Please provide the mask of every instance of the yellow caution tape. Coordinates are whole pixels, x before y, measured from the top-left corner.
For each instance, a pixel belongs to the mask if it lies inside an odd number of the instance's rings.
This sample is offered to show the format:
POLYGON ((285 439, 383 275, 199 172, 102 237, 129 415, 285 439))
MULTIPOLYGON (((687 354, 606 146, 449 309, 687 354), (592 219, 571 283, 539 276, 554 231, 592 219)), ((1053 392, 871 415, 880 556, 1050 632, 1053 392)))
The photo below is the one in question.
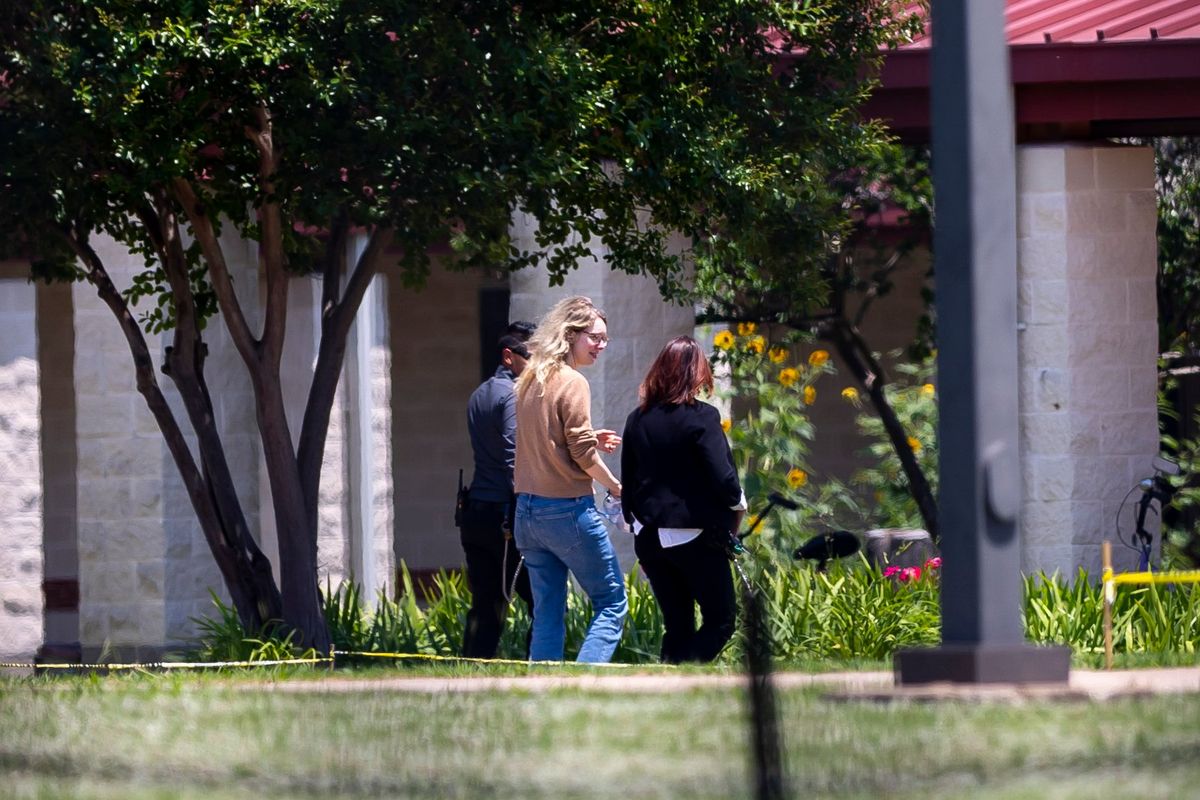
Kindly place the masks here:
POLYGON ((452 661, 457 662, 535 666, 579 666, 609 668, 637 668, 656 667, 674 669, 677 665, 665 664, 598 663, 567 661, 530 661, 510 659, 493 659, 420 653, 369 652, 364 651, 331 651, 330 656, 292 659, 207 662, 88 663, 52 663, 0 662, 0 668, 31 669, 121 670, 192 669, 254 667, 305 664, 332 664, 338 656, 385 658, 402 660, 452 661))
POLYGON ((1154 584, 1177 583, 1195 583, 1200 582, 1200 570, 1191 570, 1187 571, 1145 572, 1113 573, 1107 570, 1102 578, 1106 584, 1154 584))
POLYGON ((157 662, 135 663, 0 663, 0 668, 105 670, 192 669, 237 667, 277 666, 281 665, 331 663, 335 659, 331 657, 317 657, 313 658, 272 660, 208 662, 157 662))
POLYGON ((636 668, 656 667, 676 668, 674 664, 643 664, 582 662, 572 661, 533 661, 495 658, 489 659, 484 658, 417 653, 392 653, 345 651, 334 651, 334 656, 356 656, 413 660, 447 661, 488 664, 506 664, 528 666, 578 666, 608 668, 636 668))

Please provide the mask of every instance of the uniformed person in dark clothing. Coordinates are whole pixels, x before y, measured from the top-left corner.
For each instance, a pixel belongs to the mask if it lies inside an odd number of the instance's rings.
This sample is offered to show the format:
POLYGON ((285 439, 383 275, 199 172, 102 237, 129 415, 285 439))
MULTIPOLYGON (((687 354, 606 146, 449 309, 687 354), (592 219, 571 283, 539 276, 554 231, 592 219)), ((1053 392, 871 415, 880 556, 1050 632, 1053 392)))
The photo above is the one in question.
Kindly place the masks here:
POLYGON ((524 601, 532 616, 533 600, 527 571, 520 567, 521 558, 513 540, 512 529, 516 418, 514 395, 514 381, 524 368, 529 354, 525 342, 534 326, 515 322, 499 340, 500 364, 492 377, 483 382, 471 396, 468 406, 468 426, 474 457, 474 472, 462 516, 461 541, 466 558, 467 576, 472 595, 472 606, 468 612, 464 635, 463 652, 465 657, 493 658, 496 654, 509 602, 514 593, 524 601))

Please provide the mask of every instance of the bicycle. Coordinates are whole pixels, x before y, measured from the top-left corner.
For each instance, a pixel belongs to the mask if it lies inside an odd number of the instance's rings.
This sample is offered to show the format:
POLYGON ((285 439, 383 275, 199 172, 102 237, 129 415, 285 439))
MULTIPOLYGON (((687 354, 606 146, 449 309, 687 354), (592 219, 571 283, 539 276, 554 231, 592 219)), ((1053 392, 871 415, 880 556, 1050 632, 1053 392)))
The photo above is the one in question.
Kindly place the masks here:
POLYGON ((1116 538, 1122 545, 1139 553, 1139 572, 1146 572, 1149 568, 1154 535, 1146 528, 1147 517, 1152 511, 1161 519, 1163 511, 1170 503, 1176 491, 1169 478, 1180 474, 1180 467, 1170 460, 1157 456, 1152 465, 1153 475, 1141 480, 1130 489, 1123 499, 1117 511, 1114 523, 1116 538), (1140 490, 1141 494, 1137 501, 1134 528, 1132 534, 1126 535, 1122 532, 1121 515, 1129 502, 1131 495, 1140 490), (1156 512, 1153 506, 1157 501, 1158 507, 1156 512))

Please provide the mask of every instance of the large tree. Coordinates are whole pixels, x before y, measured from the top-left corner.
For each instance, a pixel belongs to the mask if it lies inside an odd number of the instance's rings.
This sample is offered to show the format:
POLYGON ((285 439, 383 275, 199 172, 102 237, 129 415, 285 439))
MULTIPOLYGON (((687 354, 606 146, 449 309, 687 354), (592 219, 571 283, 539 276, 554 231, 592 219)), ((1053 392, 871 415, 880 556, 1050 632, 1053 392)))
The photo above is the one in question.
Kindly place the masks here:
POLYGON ((596 238, 604 241, 612 268, 655 276, 667 295, 679 296, 689 257, 666 247, 675 230, 724 263, 775 257, 771 248, 789 247, 789 285, 819 291, 811 266, 845 215, 824 184, 829 168, 876 144, 881 132, 859 123, 855 110, 893 22, 891 3, 878 0, 815 0, 804 4, 718 0, 701 4, 652 0, 495 3, 411 0, 9 0, 1 13, 4 50, 0 70, 0 251, 27 253, 39 278, 90 281, 122 328, 136 367, 137 385, 161 429, 239 615, 248 628, 281 621, 314 647, 328 647, 316 576, 317 497, 326 431, 350 326, 367 286, 386 259, 397 259, 405 281, 418 286, 428 271, 430 247, 451 241, 459 264, 516 267, 540 262, 559 280, 596 238), (226 326, 250 376, 278 533, 281 581, 278 587, 240 507, 205 382, 204 324, 215 316, 226 326), (296 448, 284 412, 281 370, 288 280, 299 273, 323 278, 319 353, 296 448), (265 290, 257 327, 230 274, 221 230, 255 242, 265 290), (104 234, 146 259, 131 286, 117 286, 94 244, 104 234), (537 222, 536 249, 519 250, 507 233, 518 210, 537 222), (788 241, 764 239, 756 219, 790 213, 797 227, 788 241), (187 420, 177 419, 164 397, 156 365, 178 390, 187 420), (154 364, 146 334, 169 336, 162 365, 154 364), (368 239, 360 257, 348 264, 346 238, 356 233, 368 239))

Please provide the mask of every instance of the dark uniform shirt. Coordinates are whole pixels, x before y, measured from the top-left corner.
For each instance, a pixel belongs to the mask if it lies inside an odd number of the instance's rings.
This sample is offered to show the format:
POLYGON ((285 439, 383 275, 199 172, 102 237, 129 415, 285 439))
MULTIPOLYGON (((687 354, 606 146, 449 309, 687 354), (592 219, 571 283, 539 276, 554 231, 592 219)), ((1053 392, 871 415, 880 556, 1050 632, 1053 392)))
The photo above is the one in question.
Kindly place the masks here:
POLYGON ((508 502, 512 499, 515 455, 516 414, 514 392, 514 373, 502 364, 497 369, 493 376, 481 384, 471 396, 468 406, 468 428, 474 456, 474 473, 470 488, 471 500, 498 502, 508 502))

